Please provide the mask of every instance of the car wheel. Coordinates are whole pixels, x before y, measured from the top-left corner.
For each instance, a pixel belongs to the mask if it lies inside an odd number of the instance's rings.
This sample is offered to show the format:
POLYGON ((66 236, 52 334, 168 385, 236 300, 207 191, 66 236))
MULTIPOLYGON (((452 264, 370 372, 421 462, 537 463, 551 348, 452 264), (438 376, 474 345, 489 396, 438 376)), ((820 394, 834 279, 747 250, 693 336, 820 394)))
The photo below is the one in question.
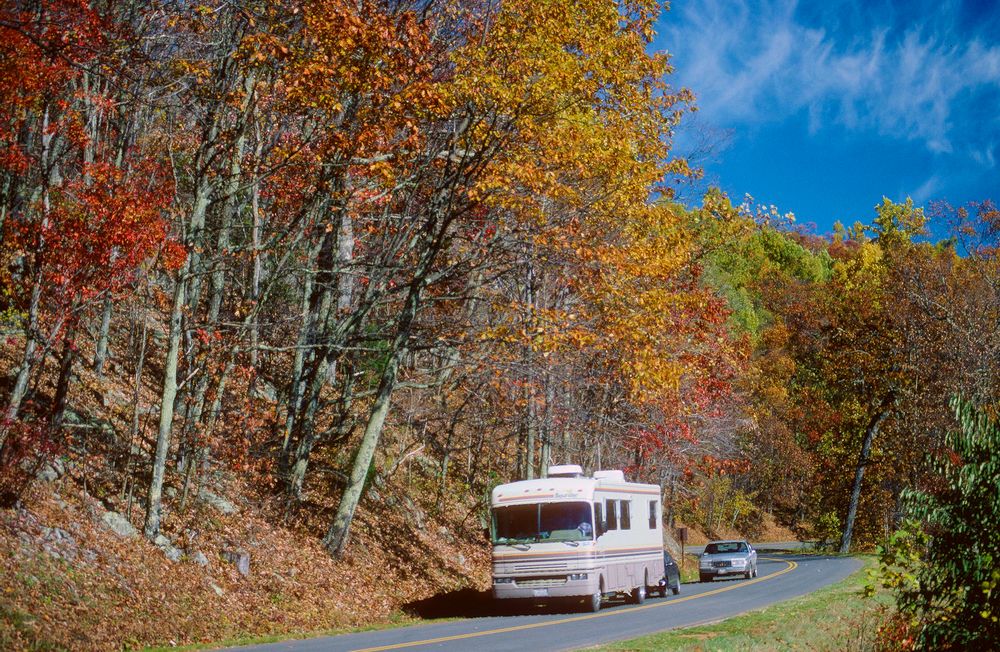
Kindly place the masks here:
POLYGON ((752 570, 752 576, 754 577, 758 577, 758 569, 755 565, 752 570))
MULTIPOLYGON (((671 591, 673 595, 675 595, 679 594, 680 590, 680 584, 678 579, 678 583, 675 586, 671 587, 671 591)), ((666 589, 665 587, 664 590, 664 594, 665 596, 666 589)))
POLYGON ((700 574, 699 579, 700 577, 700 582, 704 583, 705 582, 710 582, 712 579, 712 575, 700 574))

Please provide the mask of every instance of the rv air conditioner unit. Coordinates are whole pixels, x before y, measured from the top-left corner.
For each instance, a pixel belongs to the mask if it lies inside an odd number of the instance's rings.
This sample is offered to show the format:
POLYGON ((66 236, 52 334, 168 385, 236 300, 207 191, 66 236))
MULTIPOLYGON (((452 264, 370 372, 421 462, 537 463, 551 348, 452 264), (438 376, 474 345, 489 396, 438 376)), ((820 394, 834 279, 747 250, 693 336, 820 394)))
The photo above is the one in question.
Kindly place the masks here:
POLYGON ((578 478, 583 477, 583 470, 580 465, 570 464, 564 465, 549 466, 547 477, 550 478, 578 478))

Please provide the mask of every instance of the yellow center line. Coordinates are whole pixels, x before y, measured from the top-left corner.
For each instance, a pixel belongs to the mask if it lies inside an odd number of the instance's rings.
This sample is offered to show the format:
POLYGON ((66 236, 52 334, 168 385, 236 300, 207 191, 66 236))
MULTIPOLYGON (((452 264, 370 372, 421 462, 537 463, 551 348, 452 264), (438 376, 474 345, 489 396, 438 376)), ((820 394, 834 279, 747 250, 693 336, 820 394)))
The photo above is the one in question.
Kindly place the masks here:
POLYGON ((469 633, 360 649, 353 652, 378 652, 466 639, 498 634, 527 630, 595 619, 634 613, 635 611, 659 608, 723 593, 775 578, 796 569, 799 564, 790 560, 761 557, 768 561, 779 561, 789 565, 785 568, 772 574, 713 590, 664 602, 653 603, 627 609, 601 612, 562 619, 469 633))

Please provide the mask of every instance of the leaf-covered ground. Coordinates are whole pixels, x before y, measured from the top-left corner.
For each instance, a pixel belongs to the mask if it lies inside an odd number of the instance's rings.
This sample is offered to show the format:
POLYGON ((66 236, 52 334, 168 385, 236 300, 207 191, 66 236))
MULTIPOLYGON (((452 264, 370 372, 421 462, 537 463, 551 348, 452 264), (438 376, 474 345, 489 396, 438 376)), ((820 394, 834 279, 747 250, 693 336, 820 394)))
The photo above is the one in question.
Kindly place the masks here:
MULTIPOLYGON (((161 550, 139 536, 121 539, 100 521, 105 507, 95 499, 79 494, 65 479, 37 487, 19 509, 0 512, 0 649, 105 649, 206 642, 262 635, 356 627, 398 618, 409 603, 463 588, 488 588, 488 548, 469 531, 462 535, 449 525, 466 515, 458 511, 432 519, 416 514, 392 495, 402 488, 385 486, 368 499, 356 525, 352 544, 343 560, 333 561, 319 545, 318 537, 270 526, 261 505, 224 518, 208 506, 197 502, 171 539, 188 553, 178 562, 170 562, 161 550), (246 578, 220 554, 238 547, 250 553, 250 573, 246 578), (209 560, 204 567, 193 561, 197 550, 209 560)), ((133 515, 133 525, 141 526, 139 515, 133 515)))

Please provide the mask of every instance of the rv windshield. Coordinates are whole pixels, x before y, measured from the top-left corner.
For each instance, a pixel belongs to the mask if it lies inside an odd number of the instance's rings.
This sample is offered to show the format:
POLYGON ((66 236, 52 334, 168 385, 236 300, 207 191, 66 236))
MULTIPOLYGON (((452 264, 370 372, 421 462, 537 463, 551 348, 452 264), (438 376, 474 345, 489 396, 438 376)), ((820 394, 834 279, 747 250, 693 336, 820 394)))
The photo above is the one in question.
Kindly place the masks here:
POLYGON ((593 539, 593 528, 591 505, 587 502, 564 502, 515 505, 493 508, 493 543, 498 544, 526 543, 544 541, 580 541, 593 539))

